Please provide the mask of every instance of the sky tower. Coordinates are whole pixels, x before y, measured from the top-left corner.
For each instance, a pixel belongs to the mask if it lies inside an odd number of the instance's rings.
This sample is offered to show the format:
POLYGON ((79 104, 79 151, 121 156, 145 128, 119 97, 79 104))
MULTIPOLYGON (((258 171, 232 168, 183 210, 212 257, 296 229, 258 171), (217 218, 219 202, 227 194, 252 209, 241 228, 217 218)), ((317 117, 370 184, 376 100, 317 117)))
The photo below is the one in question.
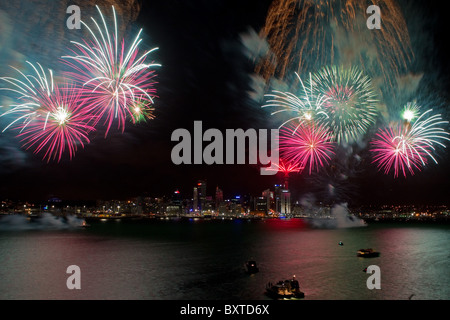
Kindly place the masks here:
POLYGON ((290 203, 291 201, 290 197, 289 184, 289 175, 292 173, 300 173, 303 169, 302 165, 297 164, 287 163, 281 159, 277 167, 278 172, 283 173, 283 182, 282 186, 276 185, 275 194, 275 205, 276 211, 283 215, 287 215, 291 214, 291 207, 290 203))
POLYGON ((289 177, 291 173, 298 173, 302 171, 303 169, 304 168, 297 164, 288 163, 280 159, 280 162, 278 166, 278 170, 284 174, 283 186, 285 190, 289 190, 289 177))

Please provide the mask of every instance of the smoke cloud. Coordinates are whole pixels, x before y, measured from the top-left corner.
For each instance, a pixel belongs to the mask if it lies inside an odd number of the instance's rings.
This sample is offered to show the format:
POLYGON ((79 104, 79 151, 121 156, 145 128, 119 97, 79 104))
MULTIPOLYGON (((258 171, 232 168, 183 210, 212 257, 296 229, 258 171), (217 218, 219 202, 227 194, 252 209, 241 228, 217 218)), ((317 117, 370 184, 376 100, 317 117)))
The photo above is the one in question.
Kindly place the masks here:
POLYGON ((366 227, 367 225, 365 221, 355 216, 349 212, 348 208, 346 203, 336 205, 332 208, 329 215, 320 214, 316 214, 311 217, 309 221, 311 225, 315 228, 324 229, 338 229, 355 228, 366 227))
POLYGON ((48 213, 44 213, 40 217, 35 219, 31 219, 23 215, 8 215, 0 218, 0 231, 14 231, 37 230, 64 230, 80 228, 83 224, 84 220, 77 217, 76 216, 58 217, 48 213))

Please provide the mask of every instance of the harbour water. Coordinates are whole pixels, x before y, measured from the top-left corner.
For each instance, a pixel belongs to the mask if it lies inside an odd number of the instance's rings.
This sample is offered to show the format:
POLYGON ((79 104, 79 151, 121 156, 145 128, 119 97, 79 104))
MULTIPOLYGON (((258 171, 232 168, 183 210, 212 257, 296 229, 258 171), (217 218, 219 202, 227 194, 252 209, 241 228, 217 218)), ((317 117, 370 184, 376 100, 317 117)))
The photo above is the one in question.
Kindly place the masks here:
POLYGON ((325 229, 313 228, 303 219, 250 221, 242 220, 188 220, 178 221, 157 219, 139 222, 111 221, 91 222, 88 228, 75 228, 58 225, 35 228, 19 228, 17 224, 0 229, 0 299, 14 299, 110 300, 269 300, 264 291, 267 283, 291 278, 295 274, 308 300, 450 300, 450 253, 447 248, 450 241, 450 225, 369 224, 365 227, 325 229), (378 265, 381 271, 381 290, 368 290, 366 282, 369 276, 363 271, 368 265, 378 265), (81 271, 81 290, 67 289, 67 266, 78 265, 81 271), (372 248, 382 253, 379 258, 368 259, 355 257, 358 249, 372 248), (251 259, 257 260, 260 272, 250 276, 245 272, 244 263, 251 259))

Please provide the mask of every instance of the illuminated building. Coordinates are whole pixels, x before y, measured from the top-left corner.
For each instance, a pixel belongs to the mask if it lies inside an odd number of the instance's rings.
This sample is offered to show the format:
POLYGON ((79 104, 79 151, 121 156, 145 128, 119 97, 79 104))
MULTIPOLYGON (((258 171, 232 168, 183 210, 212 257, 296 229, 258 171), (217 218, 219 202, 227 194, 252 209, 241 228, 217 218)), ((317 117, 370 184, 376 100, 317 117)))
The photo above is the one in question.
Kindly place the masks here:
POLYGON ((281 191, 280 211, 279 211, 281 215, 290 215, 291 213, 291 194, 289 190, 285 190, 285 189, 281 191))
POLYGON ((269 189, 262 191, 262 197, 266 199, 266 208, 265 210, 267 214, 273 207, 275 203, 274 202, 274 192, 269 189))
POLYGON ((198 209, 201 213, 205 208, 206 204, 206 181, 202 180, 199 180, 197 184, 198 203, 198 209))
POLYGON ((215 209, 218 210, 220 206, 223 201, 223 192, 217 185, 215 195, 215 209))
POLYGON ((198 192, 198 188, 196 187, 194 187, 193 190, 193 208, 192 208, 194 212, 199 210, 198 192))

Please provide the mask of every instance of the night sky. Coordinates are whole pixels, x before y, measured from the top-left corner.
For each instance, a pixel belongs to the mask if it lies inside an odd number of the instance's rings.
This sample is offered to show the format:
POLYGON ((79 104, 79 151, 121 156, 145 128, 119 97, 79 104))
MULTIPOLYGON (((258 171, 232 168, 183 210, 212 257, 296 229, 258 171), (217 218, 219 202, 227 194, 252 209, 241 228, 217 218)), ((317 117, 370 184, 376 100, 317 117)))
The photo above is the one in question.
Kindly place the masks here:
MULTIPOLYGON (((128 124, 124 134, 113 129, 105 140, 101 131, 91 137, 91 143, 77 153, 72 161, 65 159, 58 163, 47 163, 29 152, 25 160, 0 163, 0 197, 24 200, 45 200, 54 195, 65 200, 123 199, 143 195, 161 196, 179 189, 185 197, 192 197, 192 188, 200 178, 208 181, 208 194, 213 195, 215 187, 219 186, 227 197, 249 193, 255 195, 281 181, 282 176, 260 177, 258 167, 248 166, 203 165, 173 166, 170 156, 172 147, 177 143, 170 141, 171 133, 178 128, 185 128, 192 132, 195 119, 203 121, 203 128, 233 129, 242 128, 275 128, 268 114, 248 97, 253 64, 246 56, 239 37, 250 28, 257 30, 262 28, 271 0, 248 0, 240 1, 146 0, 135 27, 144 27, 144 44, 150 48, 159 47, 154 59, 163 66, 158 70, 157 82, 156 119, 140 125, 128 124)), ((450 171, 448 150, 439 150, 439 165, 432 164, 413 177, 395 179, 377 172, 376 167, 369 162, 345 184, 336 186, 345 201, 355 204, 449 204, 450 171)), ((449 63, 445 43, 448 38, 448 13, 441 2, 431 5, 426 1, 410 1, 426 19, 423 30, 432 35, 425 48, 421 42, 413 42, 414 49, 426 54, 429 50, 432 58, 425 66, 425 80, 428 85, 439 87, 439 98, 449 102, 449 63)), ((298 200, 308 193, 314 193, 317 200, 326 200, 327 194, 323 190, 323 180, 309 178, 305 175, 292 175, 290 182, 294 200, 298 200)), ((416 17, 406 18, 406 22, 414 30, 416 17)), ((450 114, 446 108, 439 110, 448 121, 450 114)))

